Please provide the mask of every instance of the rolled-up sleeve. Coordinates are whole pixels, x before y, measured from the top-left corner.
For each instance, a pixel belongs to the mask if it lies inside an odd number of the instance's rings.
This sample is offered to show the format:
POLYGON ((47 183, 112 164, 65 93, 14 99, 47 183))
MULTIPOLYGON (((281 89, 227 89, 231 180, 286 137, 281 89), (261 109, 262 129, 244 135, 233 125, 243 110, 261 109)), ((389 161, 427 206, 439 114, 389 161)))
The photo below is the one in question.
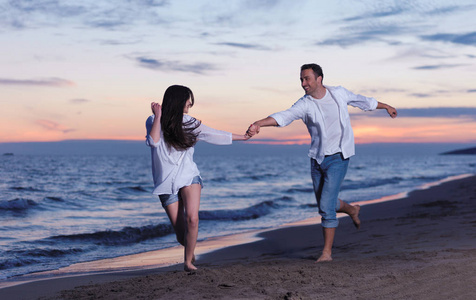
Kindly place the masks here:
POLYGON ((195 130, 199 133, 198 138, 199 140, 218 145, 228 145, 232 144, 232 133, 211 128, 203 124, 199 124, 201 125, 195 130))
POLYGON ((153 114, 151 117, 150 115, 146 122, 146 131, 147 129, 146 141, 145 141, 147 146, 154 148, 156 148, 159 142, 156 143, 150 135, 150 131, 151 131, 154 119, 154 118, 153 114))
POLYGON ((283 127, 288 125, 292 123, 293 121, 304 118, 306 114, 306 110, 307 104, 306 104, 304 99, 302 98, 292 105, 293 106, 288 109, 287 110, 275 113, 269 116, 275 119, 279 127, 283 127))
POLYGON ((366 97, 362 95, 353 93, 344 88, 341 89, 346 93, 347 104, 361 109, 364 111, 369 111, 374 110, 377 108, 378 102, 375 98, 370 97, 366 97))

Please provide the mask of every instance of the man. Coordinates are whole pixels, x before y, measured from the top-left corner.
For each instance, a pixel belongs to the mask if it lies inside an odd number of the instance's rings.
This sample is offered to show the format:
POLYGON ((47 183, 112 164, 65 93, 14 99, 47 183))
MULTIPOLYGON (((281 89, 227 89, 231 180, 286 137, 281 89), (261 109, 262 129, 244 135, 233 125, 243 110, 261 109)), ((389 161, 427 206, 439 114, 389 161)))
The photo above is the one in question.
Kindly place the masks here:
POLYGON ((355 154, 354 140, 347 105, 357 107, 365 111, 377 109, 386 109, 390 117, 394 118, 398 115, 396 109, 375 99, 354 94, 342 87, 334 87, 322 85, 323 75, 321 67, 316 64, 306 64, 301 67, 300 79, 302 87, 305 91, 305 95, 296 102, 292 107, 287 110, 273 114, 266 118, 255 122, 250 126, 247 133, 251 136, 259 133, 261 127, 274 126, 284 127, 300 118, 306 125, 311 136, 311 144, 308 156, 311 158, 311 173, 315 195, 322 220, 324 247, 317 262, 332 261, 332 246, 338 221, 335 212, 343 212, 349 215, 358 229, 360 225, 359 215, 360 207, 348 204, 338 198, 338 194, 348 168, 349 158, 355 154))

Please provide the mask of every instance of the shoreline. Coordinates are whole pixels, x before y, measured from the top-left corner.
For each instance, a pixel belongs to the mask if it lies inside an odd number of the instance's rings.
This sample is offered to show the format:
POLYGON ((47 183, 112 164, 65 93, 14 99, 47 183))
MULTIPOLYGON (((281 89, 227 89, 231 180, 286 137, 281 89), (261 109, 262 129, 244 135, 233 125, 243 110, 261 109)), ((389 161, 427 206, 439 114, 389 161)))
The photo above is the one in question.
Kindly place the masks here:
MULTIPOLYGON (((28 274, 7 280, 0 284, 0 295, 5 294, 11 296, 23 290, 37 289, 44 292, 46 296, 50 296, 64 289, 73 289, 75 286, 94 283, 102 283, 169 272, 176 272, 181 269, 183 250, 181 246, 116 258, 76 264, 59 270, 28 274), (170 259, 175 259, 179 265, 171 265, 170 259)), ((271 257, 278 260, 301 257, 305 257, 306 264, 310 263, 309 258, 310 254, 303 254, 302 247, 312 249, 316 256, 322 240, 317 217, 273 228, 222 237, 208 239, 197 244, 198 267, 207 269, 221 266, 228 263, 248 261, 259 262, 271 253, 271 257), (283 245, 278 241, 285 235, 289 240, 283 245), (311 232, 311 234, 302 234, 306 232, 311 232), (281 253, 281 256, 272 253, 281 253)), ((335 260, 348 259, 343 256, 350 246, 359 243, 359 237, 367 228, 364 222, 370 222, 383 223, 378 226, 377 231, 384 231, 385 227, 391 228, 386 220, 399 211, 401 207, 419 205, 420 201, 415 195, 435 194, 435 190, 446 190, 441 186, 455 186, 462 182, 474 182, 476 178, 474 174, 463 174, 428 184, 410 192, 369 201, 355 202, 365 206, 361 215, 364 225, 363 229, 349 234, 350 218, 342 218, 336 238, 333 256, 335 260), (341 240, 341 236, 345 237, 345 241, 341 240)), ((361 248, 370 248, 360 252, 359 256, 350 258, 360 260, 375 256, 375 252, 371 248, 375 248, 374 241, 366 241, 361 248)), ((461 241, 456 245, 466 249, 475 249, 474 240, 469 240, 466 244, 461 241)), ((373 232, 372 236, 375 240, 386 234, 373 232)), ((34 299, 23 293, 25 299, 34 299)), ((42 294, 35 292, 35 298, 42 294)), ((422 214, 422 220, 426 220, 422 214)))

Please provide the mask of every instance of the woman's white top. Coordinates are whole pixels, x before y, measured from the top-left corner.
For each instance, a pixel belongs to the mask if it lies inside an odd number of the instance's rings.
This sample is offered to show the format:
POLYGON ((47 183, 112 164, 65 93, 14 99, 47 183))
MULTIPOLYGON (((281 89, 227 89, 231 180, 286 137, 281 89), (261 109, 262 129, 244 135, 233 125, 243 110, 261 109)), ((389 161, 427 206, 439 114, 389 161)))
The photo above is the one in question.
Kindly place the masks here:
MULTIPOLYGON (((182 187, 190 185, 194 177, 201 175, 193 159, 194 147, 191 147, 186 150, 177 150, 173 147, 168 145, 164 139, 162 129, 160 133, 160 140, 155 143, 150 134, 155 115, 151 115, 146 122, 147 133, 146 140, 146 144, 151 147, 152 169, 154 184, 153 195, 170 194, 177 194, 182 187)), ((227 145, 232 144, 232 134, 228 132, 217 130, 201 124, 193 131, 199 135, 197 140, 219 145, 227 145)), ((194 118, 184 114, 183 119, 183 123, 189 122, 194 118)), ((190 126, 195 127, 198 121, 196 119, 190 126)))

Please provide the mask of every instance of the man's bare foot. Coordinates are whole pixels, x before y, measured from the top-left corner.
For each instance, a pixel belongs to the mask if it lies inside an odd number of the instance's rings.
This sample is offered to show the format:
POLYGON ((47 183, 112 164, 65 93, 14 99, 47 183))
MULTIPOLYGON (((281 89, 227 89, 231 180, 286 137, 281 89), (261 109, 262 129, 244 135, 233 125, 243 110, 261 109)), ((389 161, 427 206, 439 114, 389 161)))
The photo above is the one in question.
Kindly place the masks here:
POLYGON ((354 224, 357 229, 360 229, 360 225, 361 223, 359 217, 360 209, 361 209, 359 205, 353 205, 354 209, 353 213, 349 214, 354 224))
POLYGON ((184 271, 189 272, 193 272, 197 270, 197 268, 191 263, 189 264, 185 263, 184 266, 184 271))
POLYGON ((316 260, 316 263, 332 261, 332 258, 330 253, 325 253, 323 252, 320 257, 316 260))

